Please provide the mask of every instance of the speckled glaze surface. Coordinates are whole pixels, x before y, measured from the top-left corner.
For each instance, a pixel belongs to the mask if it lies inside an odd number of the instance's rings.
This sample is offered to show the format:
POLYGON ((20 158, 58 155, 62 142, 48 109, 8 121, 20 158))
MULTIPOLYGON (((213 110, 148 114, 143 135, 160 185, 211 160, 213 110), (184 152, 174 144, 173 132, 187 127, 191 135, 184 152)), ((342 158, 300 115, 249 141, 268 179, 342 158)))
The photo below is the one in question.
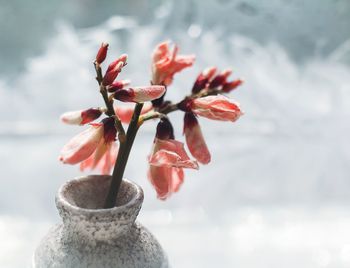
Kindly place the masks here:
POLYGON ((157 240, 148 230, 135 220, 140 210, 143 200, 143 191, 138 185, 127 180, 123 181, 118 195, 117 206, 111 209, 101 209, 110 182, 111 176, 88 176, 67 182, 60 188, 56 200, 56 204, 63 223, 52 228, 42 241, 34 253, 33 262, 33 268, 102 268, 106 267, 141 268, 167 268, 168 264, 166 256, 157 240))

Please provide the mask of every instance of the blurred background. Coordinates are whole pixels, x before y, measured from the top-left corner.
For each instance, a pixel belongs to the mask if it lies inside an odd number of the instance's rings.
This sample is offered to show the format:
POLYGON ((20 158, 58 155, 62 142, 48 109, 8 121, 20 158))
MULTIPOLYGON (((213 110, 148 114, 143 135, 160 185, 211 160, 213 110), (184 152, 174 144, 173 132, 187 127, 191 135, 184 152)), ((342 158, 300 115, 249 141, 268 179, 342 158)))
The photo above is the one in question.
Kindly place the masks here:
MULTIPOLYGON (((255 0, 219 0, 215 1, 187 0, 150 0, 110 1, 106 0, 56 1, 33 0, 28 2, 17 0, 8 1, 0 0, 0 160, 2 174, 0 180, 0 268, 18 268, 29 267, 32 253, 41 238, 53 224, 60 222, 53 199, 59 186, 69 179, 81 175, 77 167, 62 165, 58 160, 59 149, 82 128, 62 125, 57 118, 65 111, 86 108, 102 104, 94 78, 93 60, 102 41, 110 42, 109 61, 123 53, 129 53, 129 64, 120 77, 132 79, 134 85, 147 85, 150 79, 150 55, 156 43, 168 39, 180 44, 180 54, 197 53, 196 64, 175 77, 174 83, 169 89, 169 96, 176 100, 189 93, 196 76, 203 68, 214 65, 220 68, 233 67, 233 78, 242 78, 247 82, 230 96, 241 103, 245 115, 236 123, 220 123, 202 119, 200 123, 212 155, 212 163, 196 171, 186 172, 186 179, 181 191, 165 202, 158 200, 146 177, 147 165, 146 161, 154 134, 155 123, 150 123, 139 132, 125 175, 142 186, 145 192, 145 202, 139 220, 155 234, 168 254, 172 267, 314 268, 319 267, 350 267, 350 179, 349 175, 350 145, 349 139, 350 127, 350 2, 346 0, 288 0, 259 1, 255 0)), ((175 125, 178 140, 182 140, 182 115, 174 113, 171 117, 175 125)))

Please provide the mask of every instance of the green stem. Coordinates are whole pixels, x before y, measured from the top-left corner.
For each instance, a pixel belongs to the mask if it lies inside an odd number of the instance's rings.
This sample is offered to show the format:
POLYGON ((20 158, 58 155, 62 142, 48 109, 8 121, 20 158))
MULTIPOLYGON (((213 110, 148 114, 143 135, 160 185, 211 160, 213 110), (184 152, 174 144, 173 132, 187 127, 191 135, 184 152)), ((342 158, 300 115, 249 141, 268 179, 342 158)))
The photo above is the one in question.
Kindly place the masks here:
POLYGON ((139 126, 138 122, 141 112, 144 103, 137 103, 134 110, 133 116, 129 125, 126 135, 126 139, 124 142, 120 141, 120 146, 117 158, 114 169, 112 175, 112 179, 107 197, 105 201, 104 208, 110 208, 114 207, 116 203, 117 197, 124 173, 125 169, 131 149, 137 133, 139 126))

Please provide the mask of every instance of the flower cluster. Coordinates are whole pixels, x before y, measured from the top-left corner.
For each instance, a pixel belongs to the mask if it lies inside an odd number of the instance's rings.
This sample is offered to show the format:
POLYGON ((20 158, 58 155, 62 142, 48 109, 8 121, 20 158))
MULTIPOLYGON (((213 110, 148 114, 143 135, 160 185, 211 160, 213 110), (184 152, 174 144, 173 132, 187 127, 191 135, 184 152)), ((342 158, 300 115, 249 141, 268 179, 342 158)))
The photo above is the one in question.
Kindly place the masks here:
POLYGON ((196 58, 192 55, 178 55, 178 48, 176 44, 171 50, 168 42, 164 42, 157 45, 152 55, 152 77, 150 86, 129 86, 131 82, 127 80, 115 80, 127 64, 127 55, 123 54, 109 64, 103 76, 101 65, 107 57, 108 44, 102 43, 94 63, 100 92, 105 102, 106 106, 64 113, 61 117, 62 122, 69 124, 82 125, 89 124, 88 128, 70 140, 62 149, 60 159, 63 163, 72 164, 79 164, 82 171, 88 168, 100 170, 102 174, 109 174, 115 165, 112 180, 121 180, 130 151, 138 128, 145 122, 152 119, 159 119, 151 153, 148 158, 149 165, 148 178, 156 190, 158 198, 164 200, 179 189, 184 180, 184 168, 199 169, 199 164, 208 164, 211 160, 211 156, 203 136, 198 117, 203 117, 214 120, 235 122, 243 113, 238 103, 228 98, 224 94, 230 93, 241 84, 242 80, 228 80, 232 72, 230 69, 218 72, 216 67, 207 68, 199 74, 193 85, 191 93, 178 103, 174 103, 165 99, 166 92, 173 81, 175 74, 192 65, 196 58), (183 131, 188 149, 194 159, 190 158, 186 151, 183 143, 175 139, 173 126, 167 114, 176 111, 184 111, 184 120, 183 131), (129 125, 126 132, 123 124, 129 125), (102 120, 94 122, 103 116, 102 120))

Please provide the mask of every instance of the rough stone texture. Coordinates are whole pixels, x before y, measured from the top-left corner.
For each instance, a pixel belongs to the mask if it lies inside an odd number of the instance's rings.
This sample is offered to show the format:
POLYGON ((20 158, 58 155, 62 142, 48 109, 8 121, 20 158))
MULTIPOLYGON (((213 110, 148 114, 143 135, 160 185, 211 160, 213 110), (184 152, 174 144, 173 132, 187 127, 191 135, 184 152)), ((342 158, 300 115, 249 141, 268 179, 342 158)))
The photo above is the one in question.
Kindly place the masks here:
POLYGON ((101 209, 110 181, 110 176, 89 176, 67 182, 59 190, 56 200, 56 204, 64 223, 52 228, 38 247, 34 255, 33 262, 33 268, 86 268, 121 267, 164 268, 168 267, 167 259, 159 243, 149 231, 135 220, 140 210, 143 200, 143 190, 137 185, 127 180, 123 181, 117 201, 117 206, 111 209, 101 209))

